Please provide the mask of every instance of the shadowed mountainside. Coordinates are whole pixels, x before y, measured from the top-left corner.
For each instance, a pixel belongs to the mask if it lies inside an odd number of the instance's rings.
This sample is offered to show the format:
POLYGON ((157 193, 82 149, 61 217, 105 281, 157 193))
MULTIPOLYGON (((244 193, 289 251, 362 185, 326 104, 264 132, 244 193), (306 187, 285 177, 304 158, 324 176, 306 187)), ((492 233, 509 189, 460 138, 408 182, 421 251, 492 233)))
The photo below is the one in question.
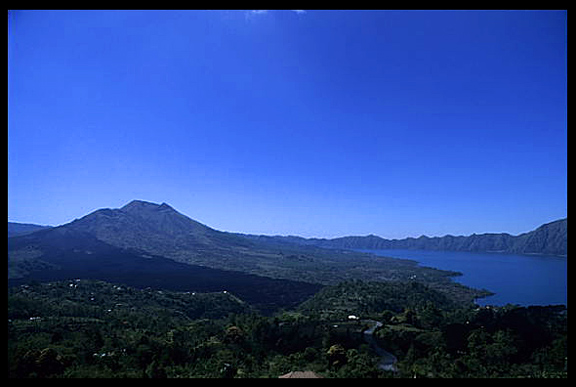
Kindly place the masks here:
POLYGON ((229 291, 264 312, 272 311, 280 307, 290 307, 296 305, 320 289, 320 285, 302 282, 270 278, 236 271, 215 269, 203 266, 181 263, 164 257, 147 254, 143 255, 134 250, 118 248, 100 240, 88 233, 62 228, 57 228, 8 239, 9 256, 9 285, 17 285, 26 283, 32 280, 43 282, 72 279, 76 278, 102 280, 142 288, 166 289, 176 291, 218 292, 229 291))

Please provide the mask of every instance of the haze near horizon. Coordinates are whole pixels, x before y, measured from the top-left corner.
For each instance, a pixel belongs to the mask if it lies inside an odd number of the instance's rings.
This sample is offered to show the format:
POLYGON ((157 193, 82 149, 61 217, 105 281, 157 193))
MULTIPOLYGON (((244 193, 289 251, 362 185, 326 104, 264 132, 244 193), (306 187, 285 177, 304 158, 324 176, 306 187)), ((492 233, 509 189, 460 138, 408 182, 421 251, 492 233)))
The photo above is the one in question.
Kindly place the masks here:
POLYGON ((10 221, 50 225, 64 224, 99 208, 118 208, 135 199, 168 204, 180 212, 217 230, 255 234, 331 237, 374 234, 386 238, 504 232, 516 235, 567 215, 567 56, 566 11, 20 11, 8 12, 8 214, 10 221))

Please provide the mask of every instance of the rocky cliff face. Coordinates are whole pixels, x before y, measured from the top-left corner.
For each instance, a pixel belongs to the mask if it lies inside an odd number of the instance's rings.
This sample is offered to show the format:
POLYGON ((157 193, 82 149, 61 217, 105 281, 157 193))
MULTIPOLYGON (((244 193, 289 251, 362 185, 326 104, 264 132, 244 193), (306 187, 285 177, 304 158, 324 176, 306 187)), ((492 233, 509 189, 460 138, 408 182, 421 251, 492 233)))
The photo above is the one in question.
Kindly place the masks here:
POLYGON ((562 219, 541 226, 535 230, 528 233, 522 234, 517 237, 514 244, 511 248, 511 252, 544 254, 563 255, 567 255, 567 219, 562 219))

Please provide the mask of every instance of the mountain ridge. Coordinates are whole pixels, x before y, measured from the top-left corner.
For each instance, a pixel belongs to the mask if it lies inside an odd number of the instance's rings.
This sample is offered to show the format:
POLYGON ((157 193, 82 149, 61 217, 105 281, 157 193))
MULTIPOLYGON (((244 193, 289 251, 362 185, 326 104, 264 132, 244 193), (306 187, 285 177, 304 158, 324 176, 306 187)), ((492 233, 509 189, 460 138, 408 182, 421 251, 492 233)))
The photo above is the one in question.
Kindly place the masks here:
POLYGON ((489 233, 453 236, 449 234, 441 237, 429 237, 425 235, 416 238, 410 237, 399 239, 387 239, 371 234, 364 236, 347 236, 328 239, 324 238, 305 238, 292 235, 288 236, 244 235, 250 239, 263 240, 279 243, 292 243, 337 249, 371 249, 375 250, 398 249, 411 249, 457 251, 518 253, 523 254, 534 254, 567 256, 567 217, 546 223, 531 231, 514 236, 507 233, 489 233))
MULTIPOLYGON (((71 222, 57 227, 73 228, 93 234, 99 239, 121 248, 134 248, 137 243, 142 250, 155 254, 160 253, 178 261, 203 261, 199 254, 183 253, 184 250, 196 249, 203 245, 219 251, 229 250, 231 241, 235 247, 247 249, 256 247, 251 241, 285 245, 290 244, 335 249, 409 249, 534 254, 567 256, 567 217, 546 223, 531 231, 516 235, 505 233, 487 233, 455 236, 450 234, 439 237, 431 237, 424 235, 399 239, 388 239, 372 234, 364 236, 347 236, 332 238, 307 238, 291 235, 287 236, 277 235, 273 236, 223 232, 213 229, 182 214, 165 202, 160 204, 136 199, 117 209, 104 208, 96 210, 71 222)), ((8 237, 24 235, 47 229, 55 229, 49 226, 9 222, 8 237)))
POLYGON ((12 222, 8 221, 8 237, 20 235, 24 235, 32 233, 41 230, 50 228, 53 226, 47 226, 35 224, 27 223, 12 222))
MULTIPOLYGON (((372 234, 364 236, 347 236, 332 238, 308 238, 292 235, 287 236, 277 235, 273 236, 223 232, 213 229, 182 214, 165 202, 160 204, 136 199, 117 209, 104 208, 96 210, 71 222, 57 227, 70 227, 93 234, 100 239, 122 248, 134 248, 135 244, 140 244, 140 248, 151 253, 160 253, 178 261, 202 260, 197 254, 181 253, 185 250, 205 245, 217 250, 229 250, 231 240, 236 247, 247 249, 256 247, 250 242, 260 242, 285 245, 290 244, 335 249, 409 249, 534 254, 567 256, 567 217, 543 224, 534 230, 516 235, 505 233, 488 233, 465 235, 448 235, 431 237, 424 235, 399 239, 388 239, 372 234), (147 249, 146 244, 155 246, 147 249), (131 235, 127 235, 126 230, 130 230, 131 235)), ((55 228, 48 226, 9 222, 9 237, 28 234, 42 230, 55 228)))

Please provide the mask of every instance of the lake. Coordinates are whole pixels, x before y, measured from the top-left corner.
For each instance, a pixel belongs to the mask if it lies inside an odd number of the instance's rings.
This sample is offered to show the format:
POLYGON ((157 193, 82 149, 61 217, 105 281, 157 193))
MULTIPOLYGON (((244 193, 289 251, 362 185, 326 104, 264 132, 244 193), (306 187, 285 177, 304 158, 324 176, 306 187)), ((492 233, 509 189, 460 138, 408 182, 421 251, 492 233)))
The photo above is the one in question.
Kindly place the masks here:
POLYGON ((486 289, 496 294, 476 301, 480 305, 496 305, 501 306, 509 303, 523 306, 538 305, 567 304, 567 257, 494 253, 417 250, 391 250, 358 250, 365 252, 369 252, 377 255, 415 260, 421 265, 441 269, 462 272, 462 276, 453 277, 456 282, 475 288, 486 289))

